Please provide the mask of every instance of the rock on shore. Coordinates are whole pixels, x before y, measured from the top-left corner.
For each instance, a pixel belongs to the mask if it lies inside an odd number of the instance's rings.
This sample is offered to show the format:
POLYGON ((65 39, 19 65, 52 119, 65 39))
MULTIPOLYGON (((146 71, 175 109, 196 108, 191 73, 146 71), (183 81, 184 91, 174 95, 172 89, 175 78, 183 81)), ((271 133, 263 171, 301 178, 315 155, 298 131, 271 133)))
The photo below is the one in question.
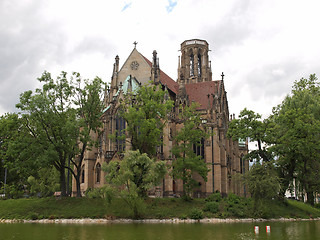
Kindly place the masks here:
POLYGON ((121 224, 138 223, 157 224, 162 223, 166 224, 171 223, 169 224, 190 223, 227 223, 248 222, 252 222, 273 221, 301 221, 320 220, 320 218, 304 219, 285 218, 273 219, 254 219, 250 218, 244 219, 226 219, 210 218, 206 218, 198 220, 190 219, 181 219, 177 218, 167 219, 143 219, 139 220, 127 219, 94 219, 86 218, 84 219, 44 219, 36 220, 6 219, 0 219, 0 223, 38 223, 51 224, 55 223, 62 224, 121 224))

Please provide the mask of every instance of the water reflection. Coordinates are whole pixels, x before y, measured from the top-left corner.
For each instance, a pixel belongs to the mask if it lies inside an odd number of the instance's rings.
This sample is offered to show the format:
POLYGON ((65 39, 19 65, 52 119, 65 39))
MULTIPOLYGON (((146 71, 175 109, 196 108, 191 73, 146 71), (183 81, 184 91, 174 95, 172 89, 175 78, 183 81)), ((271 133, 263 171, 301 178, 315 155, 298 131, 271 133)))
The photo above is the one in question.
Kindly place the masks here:
POLYGON ((99 225, 61 224, 0 224, 0 239, 31 240, 37 240, 41 239, 52 240, 60 239, 67 240, 86 240, 90 239, 101 240, 139 240, 143 239, 162 240, 196 240, 205 239, 224 240, 228 239, 237 240, 262 240, 266 239, 270 240, 277 239, 275 240, 288 239, 293 240, 297 239, 301 240, 316 239, 320 236, 320 221, 302 221, 300 222, 272 222, 268 223, 264 222, 254 223, 194 224, 107 224, 99 225), (259 226, 260 230, 258 234, 254 234, 254 225, 259 226), (267 224, 271 227, 271 232, 267 234, 266 229, 267 224))

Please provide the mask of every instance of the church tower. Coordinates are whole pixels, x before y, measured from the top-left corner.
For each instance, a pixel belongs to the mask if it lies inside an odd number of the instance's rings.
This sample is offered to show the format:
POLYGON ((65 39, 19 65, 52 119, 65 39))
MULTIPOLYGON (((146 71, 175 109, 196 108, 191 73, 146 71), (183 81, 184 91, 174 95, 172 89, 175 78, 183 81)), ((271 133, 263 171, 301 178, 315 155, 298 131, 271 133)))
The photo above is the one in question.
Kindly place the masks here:
POLYGON ((181 59, 179 59, 178 74, 178 81, 179 85, 181 84, 196 83, 201 82, 212 81, 211 63, 208 56, 209 47, 208 43, 204 40, 197 39, 188 40, 184 41, 181 45, 181 59))

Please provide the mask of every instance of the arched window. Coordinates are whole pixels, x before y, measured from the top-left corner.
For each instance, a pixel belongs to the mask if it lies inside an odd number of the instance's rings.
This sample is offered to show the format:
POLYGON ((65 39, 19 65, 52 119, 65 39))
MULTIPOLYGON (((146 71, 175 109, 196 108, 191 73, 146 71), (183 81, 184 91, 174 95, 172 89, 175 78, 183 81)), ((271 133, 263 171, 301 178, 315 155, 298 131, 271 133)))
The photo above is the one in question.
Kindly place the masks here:
POLYGON ((204 154, 204 141, 205 141, 203 137, 200 142, 195 144, 193 144, 193 149, 194 153, 198 156, 201 156, 204 160, 205 155, 204 154))
POLYGON ((101 175, 101 164, 99 163, 97 163, 96 168, 96 172, 95 170, 96 176, 96 182, 99 183, 100 183, 101 175))
POLYGON ((82 169, 81 176, 81 183, 84 183, 85 181, 85 171, 86 170, 82 169))
POLYGON ((194 76, 194 57, 193 52, 190 56, 190 76, 194 76))
POLYGON ((125 132, 126 124, 125 120, 122 117, 118 116, 117 116, 115 120, 116 122, 116 150, 121 152, 125 151, 125 132))
POLYGON ((197 65, 198 76, 201 77, 202 72, 201 67, 202 65, 201 56, 202 55, 198 54, 198 67, 197 65))

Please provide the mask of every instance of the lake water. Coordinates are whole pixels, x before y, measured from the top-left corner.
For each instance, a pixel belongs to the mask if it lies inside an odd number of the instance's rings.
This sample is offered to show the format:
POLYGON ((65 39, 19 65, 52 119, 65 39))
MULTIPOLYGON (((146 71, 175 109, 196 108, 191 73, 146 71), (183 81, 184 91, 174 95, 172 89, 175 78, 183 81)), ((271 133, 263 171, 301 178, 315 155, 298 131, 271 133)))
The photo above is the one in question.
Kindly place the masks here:
POLYGON ((264 239, 273 240, 311 240, 320 239, 320 221, 298 221, 296 222, 269 222, 247 223, 230 223, 208 224, 199 223, 189 224, 91 224, 84 225, 78 224, 60 224, 4 223, 0 224, 0 239, 11 240, 11 239, 20 240, 86 240, 143 240, 147 239, 158 240, 199 240, 203 239, 226 240, 264 239), (254 226, 259 226, 259 233, 255 235, 254 226), (266 234, 266 228, 267 224, 271 228, 271 232, 266 234))

